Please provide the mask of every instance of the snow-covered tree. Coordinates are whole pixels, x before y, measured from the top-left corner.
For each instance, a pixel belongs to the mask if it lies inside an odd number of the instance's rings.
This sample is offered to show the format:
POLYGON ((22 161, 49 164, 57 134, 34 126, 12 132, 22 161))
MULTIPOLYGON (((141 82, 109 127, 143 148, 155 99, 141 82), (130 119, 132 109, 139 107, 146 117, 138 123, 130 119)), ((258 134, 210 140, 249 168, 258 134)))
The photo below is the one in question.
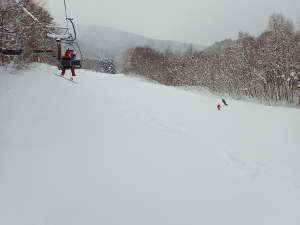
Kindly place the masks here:
POLYGON ((183 54, 177 54, 168 50, 163 54, 148 48, 135 48, 127 52, 125 72, 140 74, 148 78, 153 79, 164 84, 177 86, 181 85, 200 86, 207 88, 213 92, 217 93, 226 94, 239 98, 245 96, 251 98, 256 98, 266 101, 282 101, 294 104, 300 104, 300 33, 296 31, 292 22, 280 14, 275 13, 270 16, 267 28, 260 36, 254 37, 245 32, 240 32, 237 40, 233 41, 228 39, 224 41, 219 42, 206 50, 201 52, 197 52, 190 49, 183 54))
MULTIPOLYGON (((47 37, 47 32, 49 32, 49 28, 47 26, 53 22, 53 20, 49 13, 33 0, 24 0, 20 1, 10 0, 4 0, 0 5, 0 15, 1 49, 14 50, 21 49, 22 53, 21 57, 18 57, 16 63, 23 61, 24 62, 31 62, 35 60, 34 54, 34 50, 47 49, 53 49, 55 43, 47 37)), ((2 63, 6 63, 16 59, 16 57, 2 55, 2 63)), ((45 55, 43 57, 46 62, 50 62, 53 56, 45 55)))

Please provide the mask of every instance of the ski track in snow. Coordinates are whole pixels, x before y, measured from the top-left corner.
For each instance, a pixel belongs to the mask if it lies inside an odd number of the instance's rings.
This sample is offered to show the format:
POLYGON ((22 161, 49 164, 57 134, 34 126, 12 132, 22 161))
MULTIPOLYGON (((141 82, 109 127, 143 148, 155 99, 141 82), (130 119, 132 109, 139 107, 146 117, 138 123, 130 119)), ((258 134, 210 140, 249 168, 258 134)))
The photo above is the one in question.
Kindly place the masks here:
POLYGON ((145 124, 145 126, 153 126, 157 127, 162 131, 169 134, 171 133, 175 135, 183 135, 185 132, 185 130, 180 128, 168 125, 168 123, 167 122, 162 120, 157 117, 154 116, 150 111, 144 110, 144 113, 148 116, 144 117, 140 114, 131 109, 128 109, 124 110, 124 109, 122 110, 127 118, 133 118, 143 120, 145 124))
POLYGON ((300 183, 298 183, 300 180, 295 180, 295 178, 293 178, 291 174, 287 173, 277 173, 273 170, 271 165, 268 164, 268 162, 250 161, 243 160, 234 155, 230 152, 224 149, 223 154, 224 160, 227 161, 227 165, 232 167, 236 169, 235 171, 239 173, 241 177, 242 176, 249 177, 250 179, 254 181, 259 178, 264 179, 269 179, 272 177, 276 177, 280 179, 277 179, 285 185, 291 187, 300 194, 300 183))
POLYGON ((265 163, 257 162, 255 162, 249 163, 238 158, 231 153, 227 151, 224 151, 224 156, 225 160, 227 160, 229 165, 237 168, 237 171, 240 171, 242 175, 248 176, 252 179, 254 180, 255 179, 263 173, 266 168, 266 167, 265 163))

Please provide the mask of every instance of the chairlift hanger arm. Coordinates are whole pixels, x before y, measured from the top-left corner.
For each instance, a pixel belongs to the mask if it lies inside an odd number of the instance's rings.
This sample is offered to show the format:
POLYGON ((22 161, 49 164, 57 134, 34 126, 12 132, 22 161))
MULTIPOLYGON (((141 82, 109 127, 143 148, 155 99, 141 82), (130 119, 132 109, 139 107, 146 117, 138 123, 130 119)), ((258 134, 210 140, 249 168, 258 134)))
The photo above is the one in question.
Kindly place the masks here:
POLYGON ((69 21, 70 21, 71 24, 73 29, 74 37, 68 41, 75 41, 77 39, 77 35, 74 23, 72 18, 65 18, 69 21))

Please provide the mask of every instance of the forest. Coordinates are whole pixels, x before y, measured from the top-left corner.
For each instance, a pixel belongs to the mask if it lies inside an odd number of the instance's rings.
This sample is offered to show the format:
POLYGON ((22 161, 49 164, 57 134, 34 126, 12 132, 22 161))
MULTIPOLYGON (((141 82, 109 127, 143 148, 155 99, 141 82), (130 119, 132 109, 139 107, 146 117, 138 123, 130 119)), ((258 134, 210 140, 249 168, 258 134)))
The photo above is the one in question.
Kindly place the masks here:
POLYGON ((202 87, 216 94, 227 95, 236 98, 249 98, 258 100, 264 102, 281 102, 293 105, 300 105, 300 32, 295 28, 294 23, 281 14, 275 13, 270 16, 266 30, 257 37, 251 36, 249 33, 240 31, 237 40, 226 40, 202 51, 195 51, 191 48, 183 54, 175 53, 168 51, 160 52, 144 47, 139 47, 128 50, 124 55, 124 72, 137 74, 149 79, 154 80, 165 85, 202 87))

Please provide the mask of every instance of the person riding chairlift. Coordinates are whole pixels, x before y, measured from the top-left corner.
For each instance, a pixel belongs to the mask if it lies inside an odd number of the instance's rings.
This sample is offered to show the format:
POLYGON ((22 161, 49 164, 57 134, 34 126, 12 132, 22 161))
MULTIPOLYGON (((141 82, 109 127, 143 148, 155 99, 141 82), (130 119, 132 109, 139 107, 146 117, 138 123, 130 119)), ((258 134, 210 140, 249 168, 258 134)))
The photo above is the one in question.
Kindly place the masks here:
MULTIPOLYGON (((64 57, 63 55, 62 60, 70 61, 75 59, 76 55, 74 54, 73 50, 71 50, 68 48, 65 52, 64 57)), ((74 67, 71 67, 71 69, 72 77, 76 76, 74 67)), ((64 76, 65 72, 66 69, 63 66, 62 69, 61 76, 64 76)))

